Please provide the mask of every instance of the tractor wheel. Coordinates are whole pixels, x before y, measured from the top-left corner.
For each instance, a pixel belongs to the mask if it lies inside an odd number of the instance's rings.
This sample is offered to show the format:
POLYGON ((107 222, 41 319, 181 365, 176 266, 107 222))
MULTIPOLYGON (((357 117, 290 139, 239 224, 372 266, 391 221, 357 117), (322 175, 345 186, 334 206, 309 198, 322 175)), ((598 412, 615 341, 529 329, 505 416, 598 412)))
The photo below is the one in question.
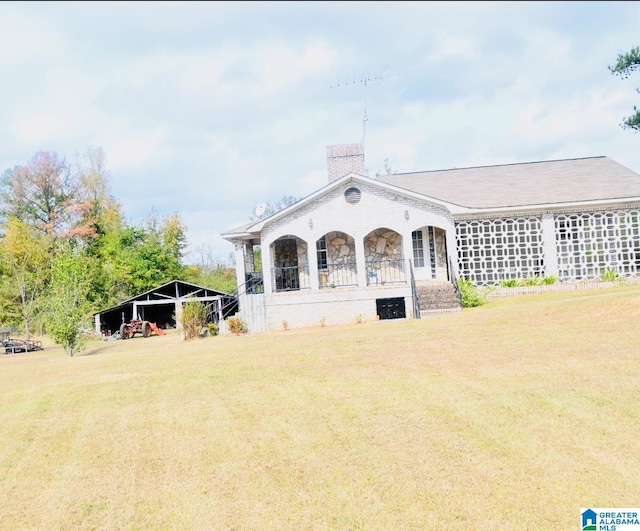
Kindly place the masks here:
POLYGON ((125 323, 123 323, 120 328, 120 337, 122 340, 131 338, 130 337, 130 327, 125 323))
POLYGON ((143 321, 141 326, 142 336, 146 338, 150 336, 152 332, 150 323, 147 321, 143 321))

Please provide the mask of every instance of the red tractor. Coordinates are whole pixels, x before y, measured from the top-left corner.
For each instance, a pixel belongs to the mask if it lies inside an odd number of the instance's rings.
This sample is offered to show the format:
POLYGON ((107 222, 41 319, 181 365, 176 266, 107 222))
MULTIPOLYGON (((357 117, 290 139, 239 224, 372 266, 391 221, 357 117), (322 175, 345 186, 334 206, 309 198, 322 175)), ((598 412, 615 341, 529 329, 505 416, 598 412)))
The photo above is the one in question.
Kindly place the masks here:
POLYGON ((144 337, 148 337, 154 333, 158 335, 164 335, 165 331, 157 327, 156 324, 151 322, 140 319, 133 319, 128 323, 123 323, 120 327, 120 339, 126 339, 133 338, 136 333, 140 334, 144 337))

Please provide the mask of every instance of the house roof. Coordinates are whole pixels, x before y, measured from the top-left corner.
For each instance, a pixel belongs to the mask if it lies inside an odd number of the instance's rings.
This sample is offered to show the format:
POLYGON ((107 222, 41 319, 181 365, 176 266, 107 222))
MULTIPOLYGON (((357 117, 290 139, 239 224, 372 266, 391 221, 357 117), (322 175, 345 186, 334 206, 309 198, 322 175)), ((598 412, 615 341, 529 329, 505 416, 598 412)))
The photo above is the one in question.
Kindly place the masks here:
POLYGON ((640 175, 611 159, 605 156, 584 158, 524 163, 386 175, 378 177, 380 181, 466 208, 503 208, 533 205, 620 200, 640 197, 640 175))
POLYGON ((533 206, 547 206, 597 202, 640 201, 640 175, 606 156, 462 168, 384 175, 374 179, 352 173, 333 181, 292 205, 265 218, 240 225, 223 233, 222 237, 229 240, 253 237, 261 231, 264 225, 287 214, 350 180, 366 182, 419 199, 443 205, 455 214, 485 209, 517 209, 533 206))
POLYGON ((346 183, 364 183, 388 190, 423 201, 427 200, 440 205, 450 208, 450 204, 435 197, 425 197, 420 193, 397 186, 392 183, 388 183, 384 182, 354 173, 349 174, 330 182, 316 191, 281 210, 274 213, 267 217, 253 221, 247 224, 241 225, 222 233, 223 238, 230 240, 249 237, 261 231, 265 224, 270 223, 289 214, 293 211, 302 207, 328 191, 342 186, 346 183))

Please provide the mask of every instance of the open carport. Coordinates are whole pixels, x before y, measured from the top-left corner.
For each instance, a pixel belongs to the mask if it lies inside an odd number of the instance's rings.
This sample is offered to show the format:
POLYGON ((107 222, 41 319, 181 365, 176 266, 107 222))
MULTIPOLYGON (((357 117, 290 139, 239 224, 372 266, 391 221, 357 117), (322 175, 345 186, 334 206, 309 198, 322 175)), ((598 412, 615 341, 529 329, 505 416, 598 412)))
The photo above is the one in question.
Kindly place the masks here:
POLYGON ((207 322, 217 322, 235 314, 238 310, 237 296, 178 280, 173 280, 153 289, 124 301, 112 307, 94 314, 94 325, 96 332, 102 335, 110 335, 119 330, 122 323, 128 322, 135 318, 155 323, 160 329, 179 328, 178 318, 181 313, 183 303, 194 300, 204 303, 207 307, 208 313, 207 322))

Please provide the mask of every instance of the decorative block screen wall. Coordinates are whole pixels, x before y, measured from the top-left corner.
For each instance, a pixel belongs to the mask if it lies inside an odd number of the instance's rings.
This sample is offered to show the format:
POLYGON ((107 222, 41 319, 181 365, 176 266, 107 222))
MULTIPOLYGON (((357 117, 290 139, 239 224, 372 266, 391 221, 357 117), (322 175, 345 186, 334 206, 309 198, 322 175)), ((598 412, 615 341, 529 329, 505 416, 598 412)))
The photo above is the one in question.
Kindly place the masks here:
POLYGON ((640 210, 611 211, 592 213, 578 213, 559 215, 554 217, 560 281, 599 280, 608 271, 615 271, 621 276, 635 276, 640 268, 640 228, 639 224, 640 210))
POLYGON ((498 285, 501 279, 528 278, 534 276, 543 276, 543 240, 541 219, 534 217, 524 217, 522 218, 481 220, 461 221, 455 223, 459 262, 459 273, 461 277, 471 280, 477 285, 498 285))

